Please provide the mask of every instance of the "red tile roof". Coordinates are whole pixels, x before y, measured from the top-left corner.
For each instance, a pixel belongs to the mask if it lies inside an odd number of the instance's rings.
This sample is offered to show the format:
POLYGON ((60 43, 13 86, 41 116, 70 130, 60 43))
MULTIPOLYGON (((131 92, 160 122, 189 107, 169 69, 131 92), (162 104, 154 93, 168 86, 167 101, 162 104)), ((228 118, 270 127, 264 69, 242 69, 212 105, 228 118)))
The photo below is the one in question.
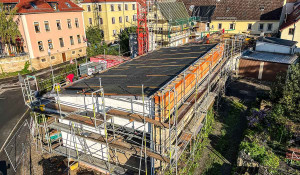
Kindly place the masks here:
POLYGON ((189 9, 191 5, 198 6, 211 6, 215 4, 216 8, 212 17, 212 20, 224 20, 228 19, 245 20, 280 20, 281 13, 284 1, 285 0, 219 0, 221 1, 213 0, 182 0, 188 9, 189 9))
POLYGON ((80 3, 87 3, 102 2, 136 2, 136 0, 85 0, 80 3))
POLYGON ((17 9, 17 13, 43 13, 62 12, 74 12, 79 11, 77 12, 83 11, 83 9, 69 0, 17 0, 19 1, 13 0, 0 0, 0 2, 5 3, 17 3, 16 7, 17 9), (49 3, 57 3, 57 10, 55 10, 51 7, 49 3), (65 3, 67 3, 71 6, 69 8, 68 5, 65 3), (33 6, 34 4, 36 7, 35 9, 33 6))
POLYGON ((280 30, 282 30, 292 25, 300 20, 300 5, 297 5, 299 6, 295 9, 294 10, 294 11, 287 16, 287 18, 284 23, 280 26, 280 30))

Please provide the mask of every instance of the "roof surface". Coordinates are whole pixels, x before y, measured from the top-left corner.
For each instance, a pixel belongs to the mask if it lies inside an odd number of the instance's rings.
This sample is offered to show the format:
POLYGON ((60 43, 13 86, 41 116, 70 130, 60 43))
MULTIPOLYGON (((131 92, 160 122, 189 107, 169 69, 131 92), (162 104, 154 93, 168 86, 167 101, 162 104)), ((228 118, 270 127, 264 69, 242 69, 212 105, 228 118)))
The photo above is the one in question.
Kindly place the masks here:
POLYGON ((214 13, 214 12, 216 8, 216 6, 214 5, 210 6, 195 6, 193 9, 191 16, 195 17, 199 17, 203 19, 204 18, 205 20, 205 17, 207 21, 211 21, 211 18, 214 13))
POLYGON ((190 17, 183 3, 181 2, 158 2, 157 4, 160 10, 160 11, 165 19, 169 21, 173 21, 180 20, 184 19, 185 20, 189 18, 190 17))
POLYGON ((212 17, 212 20, 224 20, 228 19, 245 20, 279 20, 281 15, 282 7, 285 0, 219 0, 221 1, 213 0, 182 0, 185 4, 188 10, 191 5, 198 6, 208 6, 215 5, 216 9, 212 17))
POLYGON ((299 21, 300 19, 300 5, 298 5, 293 11, 292 13, 287 16, 286 20, 284 20, 284 23, 280 26, 280 30, 282 30, 286 28, 299 21))
POLYGON ((250 51, 246 51, 242 56, 242 58, 253 60, 263 61, 270 62, 286 64, 291 64, 295 63, 298 57, 297 55, 280 54, 276 53, 264 52, 250 51))
POLYGON ((17 13, 42 13, 61 12, 79 12, 84 10, 69 0, 20 0, 16 2, 13 0, 0 0, 0 2, 7 3, 15 2, 17 4, 15 8, 18 8, 17 13), (54 10, 49 3, 57 3, 57 10, 54 10))
POLYGON ((136 0, 85 0, 80 3, 88 3, 103 2, 136 2, 136 0))
POLYGON ((297 44, 299 42, 295 41, 287 40, 278 38, 270 37, 262 37, 258 38, 258 41, 266 42, 269 43, 274 44, 287 46, 291 47, 297 44))
POLYGON ((92 78, 82 80, 75 82, 69 87, 62 91, 62 94, 76 94, 84 89, 86 91, 90 90, 91 91, 99 89, 99 77, 100 79, 106 95, 131 96, 141 96, 142 90, 142 83, 144 86, 145 95, 150 96, 153 94, 179 74, 215 46, 215 44, 188 44, 186 45, 174 48, 162 48, 122 64, 116 67, 109 69, 103 73, 97 74, 92 78))

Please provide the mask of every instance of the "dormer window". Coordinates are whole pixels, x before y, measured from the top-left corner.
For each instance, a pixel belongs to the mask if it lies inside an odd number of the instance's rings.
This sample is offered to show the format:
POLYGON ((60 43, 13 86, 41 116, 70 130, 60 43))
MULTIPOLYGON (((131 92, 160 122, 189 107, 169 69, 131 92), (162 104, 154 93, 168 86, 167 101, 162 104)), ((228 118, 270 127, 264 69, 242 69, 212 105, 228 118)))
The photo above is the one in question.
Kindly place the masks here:
POLYGON ((35 3, 34 2, 30 2, 30 5, 35 9, 37 9, 37 7, 35 3))
POLYGON ((260 8, 260 11, 264 11, 265 7, 264 6, 260 6, 259 10, 260 8))
POLYGON ((49 3, 49 4, 53 9, 53 10, 57 11, 58 10, 57 5, 57 3, 49 3))
POLYGON ((226 12, 229 12, 230 8, 228 6, 226 9, 226 12))
POLYGON ((64 3, 70 8, 71 8, 71 6, 68 2, 64 3))

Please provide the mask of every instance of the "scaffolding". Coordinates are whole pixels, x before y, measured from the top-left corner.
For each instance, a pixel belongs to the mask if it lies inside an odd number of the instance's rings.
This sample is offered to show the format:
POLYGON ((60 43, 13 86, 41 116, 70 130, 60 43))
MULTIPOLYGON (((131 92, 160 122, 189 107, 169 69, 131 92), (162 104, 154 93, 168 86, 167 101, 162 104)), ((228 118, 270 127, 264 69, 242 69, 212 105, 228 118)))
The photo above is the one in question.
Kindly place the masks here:
POLYGON ((195 147, 200 140, 199 133, 205 128, 207 115, 216 98, 225 91, 227 79, 237 70, 238 59, 241 54, 241 48, 242 40, 226 40, 217 45, 161 88, 154 94, 149 97, 144 96, 145 88, 141 85, 141 96, 137 101, 130 98, 105 97, 104 89, 99 78, 99 88, 77 94, 85 103, 65 101, 58 89, 49 97, 36 100, 29 81, 30 77, 25 78, 22 84, 24 99, 34 112, 34 119, 33 136, 37 149, 48 152, 54 152, 68 157, 68 165, 71 166, 77 161, 96 167, 105 173, 114 174, 130 173, 149 174, 162 174, 169 172, 179 175, 181 169, 189 164, 193 159, 195 147), (188 162, 182 162, 180 158, 185 153, 190 154, 188 162), (113 105, 105 101, 111 101, 128 105, 129 107, 113 105), (54 137, 55 133, 59 137, 54 137))

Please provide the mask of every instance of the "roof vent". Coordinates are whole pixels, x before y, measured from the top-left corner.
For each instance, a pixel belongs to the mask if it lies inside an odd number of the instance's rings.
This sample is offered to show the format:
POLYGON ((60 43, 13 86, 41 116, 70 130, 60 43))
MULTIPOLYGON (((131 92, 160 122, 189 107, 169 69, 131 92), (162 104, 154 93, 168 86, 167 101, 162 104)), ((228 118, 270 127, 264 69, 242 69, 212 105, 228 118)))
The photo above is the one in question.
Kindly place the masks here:
POLYGON ((265 7, 264 6, 260 6, 259 10, 260 8, 260 11, 264 11, 265 9, 265 7))

